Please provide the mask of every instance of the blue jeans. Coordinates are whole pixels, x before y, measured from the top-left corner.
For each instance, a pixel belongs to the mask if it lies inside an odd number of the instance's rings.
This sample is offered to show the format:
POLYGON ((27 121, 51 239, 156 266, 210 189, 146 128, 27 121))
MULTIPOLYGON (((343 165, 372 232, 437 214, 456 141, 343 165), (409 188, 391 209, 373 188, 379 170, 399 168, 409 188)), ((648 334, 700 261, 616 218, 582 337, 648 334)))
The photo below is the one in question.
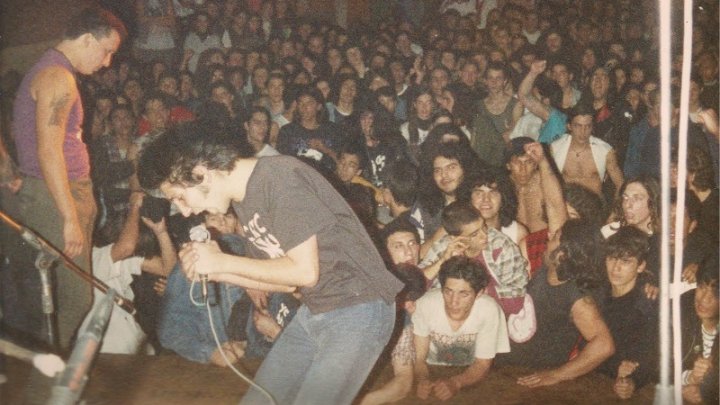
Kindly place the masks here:
MULTIPOLYGON (((166 289, 158 316, 157 333, 160 344, 165 348, 172 350, 181 356, 189 360, 202 363, 208 363, 212 354, 217 348, 210 327, 206 306, 198 307, 189 300, 189 291, 191 285, 177 264, 168 277, 166 289)), ((239 287, 221 283, 209 283, 208 288, 208 299, 211 304, 212 319, 220 342, 223 343, 229 340, 227 328, 233 306, 245 292, 239 287)), ((243 244, 239 236, 231 235, 223 235, 218 242, 226 253, 243 254, 243 244)), ((202 297, 199 283, 196 283, 192 293, 196 302, 200 302, 202 297)))
MULTIPOLYGON (((267 309, 275 321, 279 323, 281 327, 285 327, 292 319, 300 306, 300 302, 289 293, 270 293, 268 298, 267 309)), ((245 350, 245 358, 265 358, 274 344, 268 341, 256 328, 252 318, 255 307, 250 304, 245 327, 245 331, 247 339, 247 346, 245 350)))
MULTIPOLYGON (((158 322, 157 333, 160 343, 164 348, 172 350, 181 356, 189 360, 202 363, 208 363, 212 354, 217 347, 211 331, 206 306, 198 307, 191 303, 189 296, 190 283, 180 269, 178 264, 168 277, 166 290, 162 302, 158 322)), ((241 297, 243 291, 238 287, 220 283, 209 283, 208 287, 214 326, 221 343, 228 341, 226 326, 229 320, 233 304, 241 297), (216 297, 220 299, 218 303, 216 297)), ((202 298, 199 283, 196 283, 193 292, 193 296, 198 303, 202 298)))
MULTIPOLYGON (((294 404, 350 404, 364 383, 374 364, 386 345, 393 329, 395 314, 395 304, 378 300, 313 315, 305 305, 301 306, 290 323, 281 334, 255 376, 255 382, 267 390, 279 405, 294 404)), ((267 399, 257 390, 251 387, 240 404, 267 404, 267 399)))

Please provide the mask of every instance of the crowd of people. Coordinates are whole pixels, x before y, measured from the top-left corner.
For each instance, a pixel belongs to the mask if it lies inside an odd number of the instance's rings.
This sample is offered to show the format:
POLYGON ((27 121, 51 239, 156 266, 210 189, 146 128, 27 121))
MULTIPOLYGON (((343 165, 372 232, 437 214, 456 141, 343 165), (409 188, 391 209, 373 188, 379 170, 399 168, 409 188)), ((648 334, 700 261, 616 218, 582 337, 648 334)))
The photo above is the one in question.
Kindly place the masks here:
MULTIPOLYGON (((79 80, 85 114, 83 140, 89 149, 92 184, 98 210, 93 232, 92 273, 137 302, 137 318, 116 309, 101 350, 109 353, 174 352, 192 361, 224 366, 239 359, 292 356, 272 347, 293 318, 309 324, 313 313, 365 301, 353 299, 359 282, 346 278, 343 259, 322 254, 327 247, 364 252, 350 258, 371 265, 373 257, 352 224, 337 220, 347 214, 331 197, 338 192, 357 217, 390 272, 368 279, 400 279, 395 329, 379 364, 392 364, 394 379, 363 396, 361 404, 388 403, 411 395, 448 400, 465 387, 480 382, 495 366, 520 365, 537 371, 517 380, 524 387, 554 385, 597 370, 615 380, 614 393, 624 399, 658 377, 658 281, 660 261, 660 100, 655 2, 560 0, 454 1, 386 3, 387 18, 373 18, 373 26, 343 27, 313 20, 301 1, 179 0, 137 0, 132 32, 111 65, 79 80), (205 225, 224 253, 241 256, 261 252, 272 258, 308 253, 304 236, 317 235, 321 260, 340 268, 330 276, 256 281, 252 275, 216 272, 208 295, 222 348, 216 347, 199 291, 192 279, 199 271, 186 244, 197 225, 205 225), (176 184, 210 187, 228 180, 214 172, 242 172, 244 165, 227 165, 220 147, 205 161, 182 161, 173 172, 159 167, 181 145, 189 149, 206 147, 183 139, 191 132, 225 143, 235 158, 259 157, 254 175, 283 186, 282 192, 250 182, 247 195, 270 212, 284 210, 273 223, 279 242, 258 222, 248 221, 249 197, 227 194, 233 205, 227 212, 196 207, 176 184), (431 366, 463 366, 462 371, 448 379, 434 379, 431 366), (281 155, 294 156, 314 169, 309 175, 281 155), (331 289, 348 303, 320 296, 320 288, 331 289), (314 190, 307 196, 294 181, 314 190), (333 186, 326 189, 317 173, 333 186)), ((673 48, 673 155, 680 141, 688 144, 686 184, 677 183, 678 158, 672 161, 673 215, 683 213, 683 281, 698 286, 683 295, 683 362, 683 397, 691 403, 717 403, 718 393, 718 104, 718 3, 695 1, 689 117, 679 115, 680 37, 673 48), (689 120, 688 136, 677 134, 679 120, 689 120), (676 205, 677 188, 686 188, 684 207, 676 205)), ((15 193, 33 183, 6 173, 4 186, 15 193)), ((361 345, 360 339, 386 340, 385 332, 360 332, 344 345, 361 345)), ((395 288, 388 282, 368 296, 383 298, 395 288)), ((5 322, 12 325, 14 316, 5 308, 5 322)), ((273 372, 264 364, 260 379, 273 372)), ((6 140, 12 156, 14 142, 6 140)))

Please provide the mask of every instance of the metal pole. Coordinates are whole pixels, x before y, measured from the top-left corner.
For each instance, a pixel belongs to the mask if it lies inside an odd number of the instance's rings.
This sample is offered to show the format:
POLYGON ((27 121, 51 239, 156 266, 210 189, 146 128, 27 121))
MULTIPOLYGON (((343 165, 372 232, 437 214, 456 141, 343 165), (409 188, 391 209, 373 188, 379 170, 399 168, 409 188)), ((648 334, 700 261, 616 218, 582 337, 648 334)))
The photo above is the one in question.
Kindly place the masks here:
POLYGON ((659 405, 673 404, 672 387, 669 377, 670 359, 670 322, 669 260, 669 183, 670 144, 671 114, 671 54, 671 0, 659 0, 660 79, 660 87, 661 99, 660 103, 661 173, 661 237, 660 300, 660 329, 659 333, 660 363, 660 381, 656 388, 654 404, 659 405))
MULTIPOLYGON (((683 8, 683 58, 681 78, 680 101, 680 117, 678 139, 678 168, 676 212, 675 223, 675 252, 673 285, 679 287, 682 281, 683 261, 683 233, 678 230, 684 229, 684 211, 686 196, 687 160, 689 101, 692 46, 693 0, 685 0, 683 8)), ((675 403, 682 404, 682 357, 680 295, 681 291, 677 288, 673 291, 672 310, 673 338, 672 349, 674 361, 673 379, 675 383, 674 392, 675 403)))

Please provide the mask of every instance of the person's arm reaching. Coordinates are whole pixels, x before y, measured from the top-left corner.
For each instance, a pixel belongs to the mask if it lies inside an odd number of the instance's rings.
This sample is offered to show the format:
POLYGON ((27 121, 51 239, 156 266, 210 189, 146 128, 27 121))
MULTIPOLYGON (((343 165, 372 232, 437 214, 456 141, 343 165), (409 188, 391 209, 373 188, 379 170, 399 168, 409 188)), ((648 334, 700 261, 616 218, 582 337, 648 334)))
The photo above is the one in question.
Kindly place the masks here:
POLYGON ((567 219, 567 211, 560 181, 553 171, 542 147, 540 143, 535 142, 525 145, 525 151, 538 165, 541 187, 543 191, 544 204, 548 220, 548 238, 552 238, 555 233, 560 229, 567 219))
POLYGON ((164 218, 157 222, 152 222, 149 218, 141 217, 141 219, 146 226, 151 229, 157 240, 160 247, 160 257, 144 260, 141 270, 154 274, 167 277, 174 267, 177 261, 177 254, 166 228, 166 219, 164 218))
POLYGON ((607 154, 606 158, 606 162, 607 172, 610 178, 614 185, 615 189, 615 196, 617 196, 622 185, 624 181, 622 170, 619 166, 614 148, 607 154))
POLYGON ((541 118, 544 122, 548 120, 550 115, 550 109, 532 94, 532 90, 537 77, 546 69, 546 61, 542 60, 537 60, 531 63, 530 70, 521 83, 518 89, 518 96, 523 105, 533 114, 541 118))
POLYGON ((556 384, 560 382, 574 379, 593 370, 614 353, 615 348, 612 337, 595 304, 591 299, 586 297, 578 300, 572 306, 571 313, 574 324, 587 342, 586 346, 582 349, 578 355, 560 367, 519 378, 518 383, 530 387, 536 387, 556 384))
POLYGON ((426 361, 429 350, 430 340, 428 336, 422 336, 414 335, 414 342, 416 354, 415 369, 414 371, 415 377, 418 383, 416 394, 420 399, 427 399, 432 391, 432 383, 430 380, 429 370, 426 361))
POLYGON ((472 385, 480 381, 488 374, 493 360, 476 358, 472 364, 461 373, 448 379, 438 380, 433 383, 433 388, 435 396, 442 401, 446 401, 450 399, 464 387, 472 385))
POLYGON ((132 192, 130 198, 128 212, 124 225, 117 240, 112 246, 110 252, 112 261, 117 262, 132 256, 134 254, 139 237, 139 231, 140 209, 142 205, 144 193, 139 192, 132 192))

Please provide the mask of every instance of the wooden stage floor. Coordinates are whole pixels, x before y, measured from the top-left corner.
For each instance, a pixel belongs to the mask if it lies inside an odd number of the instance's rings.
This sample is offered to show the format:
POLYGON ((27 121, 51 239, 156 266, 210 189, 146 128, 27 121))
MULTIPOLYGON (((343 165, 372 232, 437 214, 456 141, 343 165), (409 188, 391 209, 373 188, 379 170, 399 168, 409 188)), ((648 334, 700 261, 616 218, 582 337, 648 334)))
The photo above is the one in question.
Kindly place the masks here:
MULTIPOLYGON (((89 382, 82 397, 88 405, 213 405, 236 404, 247 389, 247 384, 229 370, 190 362, 175 355, 149 356, 101 355, 93 366, 89 382)), ((454 404, 651 404, 655 389, 651 386, 645 386, 632 400, 622 401, 613 397, 611 380, 602 376, 592 374, 567 383, 536 389, 530 389, 517 385, 515 381, 518 376, 526 374, 527 370, 506 367, 493 369, 487 379, 479 384, 463 391, 447 403, 454 404)), ((0 387, 0 405, 22 404, 31 369, 29 365, 8 358, 7 367, 8 382, 0 387)), ((392 374, 391 366, 381 368, 372 375, 370 387, 378 386, 389 379, 392 374)), ((421 401, 412 395, 397 404, 430 404, 438 401, 421 401)), ((257 362, 245 362, 240 366, 251 374, 258 366, 257 362)), ((442 376, 456 371, 446 368, 433 368, 432 372, 442 376)))

